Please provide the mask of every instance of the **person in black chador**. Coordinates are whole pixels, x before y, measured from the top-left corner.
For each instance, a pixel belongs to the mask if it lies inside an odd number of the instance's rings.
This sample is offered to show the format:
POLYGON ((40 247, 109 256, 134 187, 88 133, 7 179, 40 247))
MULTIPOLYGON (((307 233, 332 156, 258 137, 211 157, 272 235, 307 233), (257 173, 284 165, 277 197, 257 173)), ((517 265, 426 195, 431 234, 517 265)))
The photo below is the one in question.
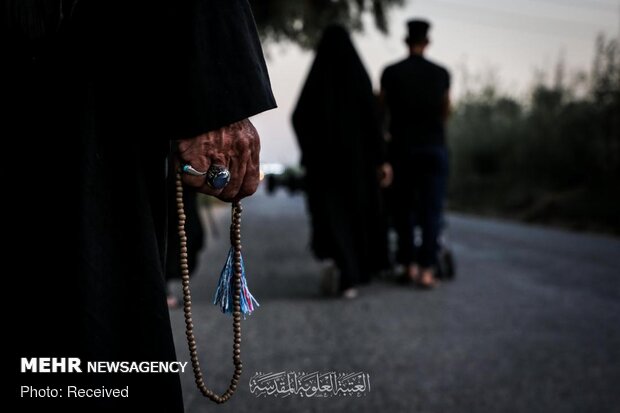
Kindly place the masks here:
POLYGON ((427 34, 430 24, 422 20, 408 21, 409 34, 406 40, 410 54, 408 58, 386 68, 381 79, 381 97, 389 125, 390 144, 389 149, 389 158, 394 170, 394 183, 392 189, 392 212, 398 237, 397 260, 406 267, 405 280, 416 282, 420 287, 430 288, 436 285, 434 270, 437 264, 438 245, 448 168, 447 150, 445 144, 445 125, 449 112, 449 97, 450 77, 446 69, 426 59, 424 53, 429 43, 427 34), (422 243, 417 247, 414 242, 414 229, 417 225, 422 229, 422 243))
POLYGON ((301 162, 306 171, 306 184, 308 205, 312 223, 312 249, 318 259, 333 259, 340 273, 340 290, 345 297, 351 298, 357 294, 355 286, 369 280, 371 273, 383 266, 386 246, 385 228, 381 228, 380 178, 385 185, 389 182, 391 171, 385 164, 383 142, 380 130, 377 107, 369 77, 355 49, 347 32, 343 27, 334 25, 326 29, 318 46, 315 59, 293 115, 293 123, 302 153, 301 162))
MULTIPOLYGON (((0 104, 5 116, 0 125, 8 181, 2 190, 13 199, 6 206, 3 233, 11 238, 3 250, 4 260, 18 264, 6 287, 19 302, 4 314, 16 326, 4 332, 17 349, 5 363, 16 375, 12 390, 16 411, 183 412, 179 375, 175 373, 87 373, 87 362, 165 362, 177 360, 166 301, 164 276, 166 243, 167 174, 175 174, 176 168, 167 168, 167 156, 204 172, 215 162, 230 169, 231 181, 222 191, 206 186, 204 176, 183 176, 185 184, 229 202, 253 194, 259 182, 259 136, 247 118, 275 106, 263 56, 250 8, 246 0, 131 1, 83 0, 5 0, 0 7, 0 51, 3 73, 0 79, 0 104), (82 373, 20 373, 21 357, 80 357, 82 373), (81 389, 128 389, 128 397, 70 397, 68 385, 81 389), (19 397, 22 387, 60 389, 62 398, 19 397)), ((187 349, 180 348, 179 360, 187 360, 187 349)))

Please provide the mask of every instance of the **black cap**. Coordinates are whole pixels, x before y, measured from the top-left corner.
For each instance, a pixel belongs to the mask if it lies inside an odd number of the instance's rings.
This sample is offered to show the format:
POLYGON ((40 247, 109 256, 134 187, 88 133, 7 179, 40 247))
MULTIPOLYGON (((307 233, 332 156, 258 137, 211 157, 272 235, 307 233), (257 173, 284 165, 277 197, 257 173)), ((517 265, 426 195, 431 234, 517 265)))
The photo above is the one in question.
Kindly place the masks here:
POLYGON ((414 44, 424 42, 428 40, 428 31, 430 27, 430 22, 425 20, 415 19, 407 22, 408 30, 408 36, 406 40, 408 44, 414 44))

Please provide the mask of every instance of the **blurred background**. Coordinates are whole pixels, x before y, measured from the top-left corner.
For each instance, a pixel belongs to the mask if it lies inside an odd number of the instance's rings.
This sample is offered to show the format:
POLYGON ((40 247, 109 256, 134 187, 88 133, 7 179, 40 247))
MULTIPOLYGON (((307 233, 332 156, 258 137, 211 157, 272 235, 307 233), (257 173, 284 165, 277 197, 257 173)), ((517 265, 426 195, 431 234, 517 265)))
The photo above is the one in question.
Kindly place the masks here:
POLYGON ((452 161, 449 200, 450 208, 478 213, 503 215, 530 221, 567 225, 573 228, 620 233, 620 191, 616 190, 620 167, 619 93, 620 83, 620 5, 614 0, 522 0, 506 1, 474 0, 463 2, 454 0, 302 1, 252 1, 257 22, 263 37, 271 77, 279 108, 254 119, 263 139, 262 161, 268 163, 298 164, 299 154, 290 118, 313 59, 313 49, 325 25, 336 20, 345 24, 353 31, 353 40, 377 90, 381 72, 384 67, 405 57, 406 20, 417 17, 429 18, 433 24, 427 56, 447 67, 452 75, 451 97, 455 109, 447 132, 452 161))
MULTIPOLYGON (((388 275, 375 278, 353 301, 326 297, 320 292, 324 265, 315 259, 309 246, 311 231, 305 196, 293 182, 269 193, 264 186, 245 205, 243 236, 249 287, 262 306, 244 321, 242 386, 226 406, 210 406, 195 389, 191 372, 182 376, 187 411, 299 412, 620 412, 620 397, 616 389, 620 379, 620 176, 620 0, 252 0, 253 7, 279 108, 253 118, 261 136, 263 173, 286 179, 300 176, 300 152, 290 119, 314 58, 314 49, 327 25, 336 21, 347 27, 377 93, 383 67, 406 58, 406 21, 423 17, 433 23, 427 57, 445 66, 452 74, 452 112, 447 131, 450 166, 447 221, 443 243, 453 256, 457 277, 429 293, 398 284, 388 275), (248 382, 258 372, 314 372, 369 373, 371 389, 360 396, 311 397, 252 394, 248 382)), ((210 303, 227 249, 228 209, 208 202, 209 208, 200 208, 207 240, 193 277, 194 319, 207 384, 223 391, 232 373, 230 319, 210 303)), ((171 311, 179 360, 188 360, 181 309, 171 311)))

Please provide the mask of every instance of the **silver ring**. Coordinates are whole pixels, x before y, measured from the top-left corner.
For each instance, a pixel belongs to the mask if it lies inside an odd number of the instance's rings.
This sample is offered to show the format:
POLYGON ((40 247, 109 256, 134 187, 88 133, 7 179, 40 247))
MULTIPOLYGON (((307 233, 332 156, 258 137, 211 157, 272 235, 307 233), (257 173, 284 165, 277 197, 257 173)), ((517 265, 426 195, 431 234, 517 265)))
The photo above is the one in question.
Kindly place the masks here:
POLYGON ((229 171, 226 167, 219 165, 212 165, 206 173, 207 176, 206 181, 209 186, 215 189, 222 189, 227 186, 230 181, 231 176, 229 171))
POLYGON ((201 172, 195 169, 190 165, 188 164, 186 164, 182 166, 182 172, 193 176, 203 176, 207 175, 207 172, 201 172))

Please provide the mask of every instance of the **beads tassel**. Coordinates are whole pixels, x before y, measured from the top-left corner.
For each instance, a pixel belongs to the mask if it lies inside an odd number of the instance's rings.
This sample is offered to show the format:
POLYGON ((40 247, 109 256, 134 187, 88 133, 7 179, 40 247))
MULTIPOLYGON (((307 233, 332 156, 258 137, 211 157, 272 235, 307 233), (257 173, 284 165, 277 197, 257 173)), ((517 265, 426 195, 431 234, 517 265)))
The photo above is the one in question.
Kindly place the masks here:
MULTIPOLYGON (((215 305, 219 305, 223 313, 233 314, 233 309, 232 305, 234 292, 234 280, 233 282, 234 268, 235 248, 231 246, 226 262, 221 272, 213 302, 215 305)), ((241 308, 241 312, 245 315, 251 314, 259 304, 248 289, 244 265, 243 258, 240 254, 239 261, 241 268, 241 298, 240 302, 241 308)))
POLYGON ((258 305, 247 289, 241 287, 246 285, 241 254, 241 232, 240 227, 242 207, 237 201, 232 205, 233 213, 231 229, 231 250, 225 266, 229 270, 222 278, 222 298, 226 303, 224 308, 231 309, 233 321, 233 334, 234 338, 233 355, 234 372, 227 390, 221 395, 216 394, 206 386, 198 358, 197 346, 192 315, 192 306, 189 271, 187 264, 187 238, 185 230, 185 219, 181 171, 178 171, 176 177, 176 195, 178 219, 179 220, 178 233, 180 240, 180 266, 182 277, 184 309, 187 342, 196 385, 202 394, 213 402, 220 404, 229 400, 236 390, 242 373, 243 367, 241 356, 241 326, 242 302, 244 298, 250 304, 246 306, 250 313, 253 309, 252 301, 258 305))

